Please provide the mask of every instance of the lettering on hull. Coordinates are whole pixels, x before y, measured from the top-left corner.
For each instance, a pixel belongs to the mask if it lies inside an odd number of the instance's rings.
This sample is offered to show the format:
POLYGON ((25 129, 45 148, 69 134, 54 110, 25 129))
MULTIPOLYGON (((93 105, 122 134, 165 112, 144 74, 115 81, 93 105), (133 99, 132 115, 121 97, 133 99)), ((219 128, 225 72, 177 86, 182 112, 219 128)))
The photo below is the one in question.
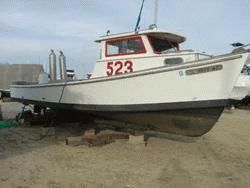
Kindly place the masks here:
POLYGON ((190 69, 186 71, 186 75, 193 75, 198 74, 211 72, 215 71, 219 71, 223 69, 223 67, 220 63, 220 65, 217 65, 205 67, 194 69, 190 69))

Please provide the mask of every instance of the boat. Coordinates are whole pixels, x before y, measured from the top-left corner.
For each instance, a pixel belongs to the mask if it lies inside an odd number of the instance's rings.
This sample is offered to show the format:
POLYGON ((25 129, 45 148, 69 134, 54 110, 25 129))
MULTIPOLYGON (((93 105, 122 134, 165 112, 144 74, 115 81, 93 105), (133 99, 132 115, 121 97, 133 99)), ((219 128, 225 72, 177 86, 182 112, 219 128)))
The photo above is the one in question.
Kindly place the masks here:
MULTIPOLYGON (((238 78, 231 94, 231 98, 234 99, 243 99, 238 103, 241 105, 246 105, 250 104, 250 61, 248 60, 244 66, 238 78)), ((242 43, 236 42, 238 43, 233 43, 232 46, 237 47, 231 52, 233 53, 246 52, 250 52, 250 44, 244 45, 242 43)))
MULTIPOLYGON (((249 52, 245 51, 214 56, 191 50, 183 50, 180 46, 186 39, 183 35, 159 29, 155 27, 149 29, 125 33, 113 34, 108 34, 95 41, 100 44, 101 52, 100 57, 97 61, 92 74, 88 74, 88 78, 75 80, 54 80, 56 76, 50 75, 51 80, 34 84, 31 83, 11 85, 10 91, 12 99, 27 104, 33 104, 40 107, 46 107, 68 111, 74 110, 95 116, 142 126, 146 129, 188 136, 200 136, 208 132, 215 124, 223 111, 224 107, 229 106, 241 99, 240 97, 232 99, 231 94, 235 85, 244 66, 250 59, 249 52)), ((55 57, 53 52, 50 57, 53 67, 55 67, 55 57)), ((49 72, 53 75, 53 70, 49 72)))
POLYGON ((246 64, 241 73, 237 81, 236 86, 237 87, 242 89, 240 90, 244 90, 245 97, 241 100, 240 104, 245 105, 249 105, 250 103, 250 61, 249 64, 246 64))

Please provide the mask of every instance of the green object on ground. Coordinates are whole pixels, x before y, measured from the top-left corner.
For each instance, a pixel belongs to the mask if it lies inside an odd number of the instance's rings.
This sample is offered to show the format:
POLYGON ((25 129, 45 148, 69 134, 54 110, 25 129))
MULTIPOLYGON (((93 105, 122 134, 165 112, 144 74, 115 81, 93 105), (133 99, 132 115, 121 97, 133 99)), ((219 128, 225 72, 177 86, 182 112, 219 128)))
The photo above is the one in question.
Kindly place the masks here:
POLYGON ((4 121, 0 121, 0 128, 6 128, 11 127, 17 125, 16 123, 12 122, 4 121))

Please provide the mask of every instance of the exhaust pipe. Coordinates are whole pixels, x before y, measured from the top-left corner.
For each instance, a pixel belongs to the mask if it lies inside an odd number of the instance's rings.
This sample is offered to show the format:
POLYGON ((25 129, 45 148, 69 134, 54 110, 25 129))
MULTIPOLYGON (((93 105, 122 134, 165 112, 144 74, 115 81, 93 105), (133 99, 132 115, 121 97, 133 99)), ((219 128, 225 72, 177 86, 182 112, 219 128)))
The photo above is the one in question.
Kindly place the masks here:
POLYGON ((51 49, 51 52, 49 56, 49 66, 50 80, 53 81, 57 80, 57 76, 56 65, 56 54, 55 54, 53 49, 51 49))
POLYGON ((66 80, 67 79, 66 66, 66 58, 63 53, 64 52, 60 51, 59 61, 60 75, 60 79, 62 80, 66 80))

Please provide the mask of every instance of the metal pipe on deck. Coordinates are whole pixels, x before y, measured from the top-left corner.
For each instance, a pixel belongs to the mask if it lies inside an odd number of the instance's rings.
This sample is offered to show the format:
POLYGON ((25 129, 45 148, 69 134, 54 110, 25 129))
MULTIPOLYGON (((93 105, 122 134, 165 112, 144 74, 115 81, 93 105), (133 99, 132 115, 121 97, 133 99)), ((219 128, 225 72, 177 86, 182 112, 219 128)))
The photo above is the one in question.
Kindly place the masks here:
POLYGON ((55 54, 53 49, 51 49, 51 52, 49 56, 49 66, 50 80, 53 81, 57 80, 57 76, 56 65, 56 54, 55 54))
POLYGON ((62 80, 66 80, 67 79, 66 66, 66 58, 62 51, 60 51, 59 61, 60 75, 60 79, 62 80))

